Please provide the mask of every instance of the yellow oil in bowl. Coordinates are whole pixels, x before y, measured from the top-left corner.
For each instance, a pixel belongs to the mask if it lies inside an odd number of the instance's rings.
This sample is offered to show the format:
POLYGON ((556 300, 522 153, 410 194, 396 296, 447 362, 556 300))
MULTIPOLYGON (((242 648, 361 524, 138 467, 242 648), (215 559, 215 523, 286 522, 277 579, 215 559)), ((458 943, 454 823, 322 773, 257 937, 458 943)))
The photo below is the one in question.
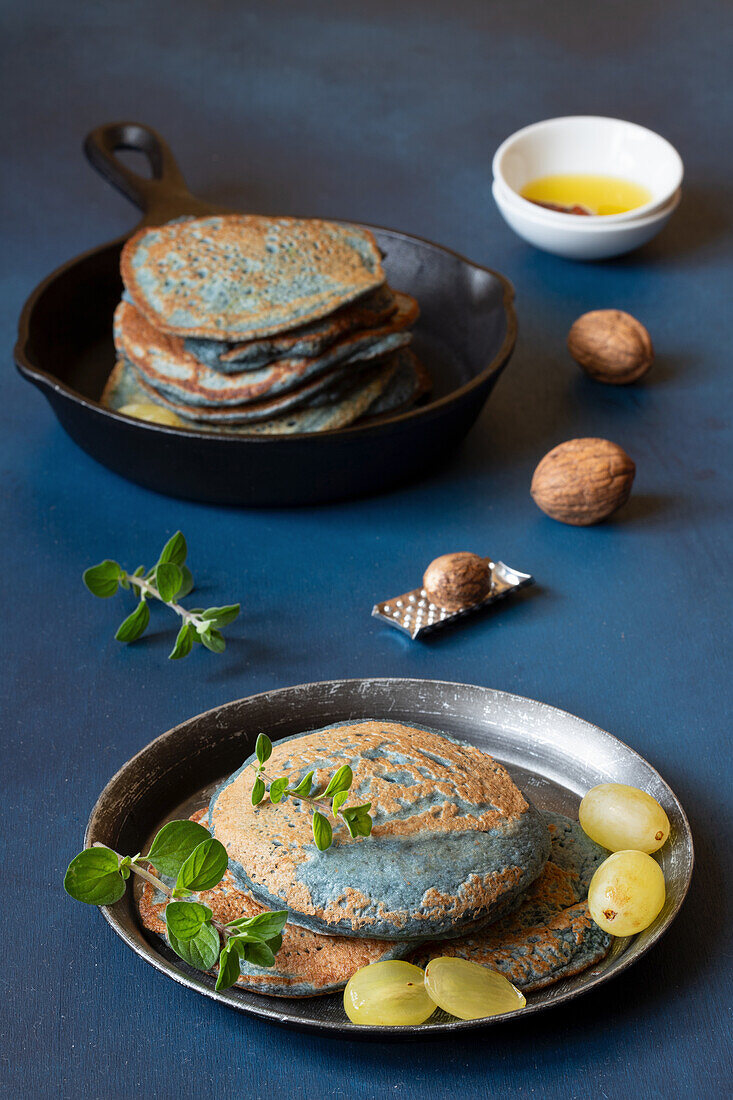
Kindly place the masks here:
POLYGON ((637 183, 617 177, 589 174, 559 174, 545 176, 531 181, 522 188, 520 193, 523 198, 540 205, 563 212, 576 214, 615 215, 633 210, 651 201, 652 196, 648 189, 637 183))

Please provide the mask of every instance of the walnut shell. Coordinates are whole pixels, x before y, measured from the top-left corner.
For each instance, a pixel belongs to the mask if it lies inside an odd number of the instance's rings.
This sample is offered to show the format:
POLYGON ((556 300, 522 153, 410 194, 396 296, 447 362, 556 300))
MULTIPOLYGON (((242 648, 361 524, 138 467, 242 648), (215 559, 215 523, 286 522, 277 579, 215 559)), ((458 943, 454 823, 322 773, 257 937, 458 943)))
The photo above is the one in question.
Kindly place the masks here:
POLYGON ((617 310, 596 310, 584 314, 576 320, 569 332, 567 341, 569 352, 586 373, 595 379, 606 383, 619 385, 631 383, 646 374, 654 359, 654 353, 649 333, 641 323, 628 313, 617 310))
POLYGON ((423 578, 423 586, 429 599, 438 606, 449 611, 455 611, 477 603, 489 593, 491 585, 491 577, 489 567, 484 559, 471 552, 456 552, 443 555, 435 559, 428 567, 423 578))
POLYGON ((582 526, 594 524, 608 517, 628 500, 635 475, 635 464, 620 446, 610 441, 598 438, 582 438, 568 441, 557 446, 545 455, 534 472, 530 492, 537 506, 552 518, 566 524, 582 526))

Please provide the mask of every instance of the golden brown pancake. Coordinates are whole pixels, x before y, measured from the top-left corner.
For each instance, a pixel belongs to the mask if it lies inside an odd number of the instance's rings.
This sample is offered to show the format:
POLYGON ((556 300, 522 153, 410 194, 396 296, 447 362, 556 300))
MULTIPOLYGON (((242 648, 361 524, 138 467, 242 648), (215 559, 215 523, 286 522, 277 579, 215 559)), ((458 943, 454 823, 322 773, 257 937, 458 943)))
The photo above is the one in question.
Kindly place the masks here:
POLYGON ((316 931, 399 940, 448 937, 496 917, 539 876, 550 852, 549 832, 540 814, 522 795, 503 766, 473 746, 451 740, 432 730, 377 719, 344 723, 277 741, 267 765, 268 776, 290 775, 294 784, 311 769, 319 790, 339 767, 348 763, 355 774, 347 806, 372 803, 372 837, 352 840, 343 824, 335 824, 332 847, 320 852, 313 842, 310 806, 293 798, 276 806, 266 800, 254 808, 250 798, 255 775, 251 757, 211 798, 208 828, 226 846, 236 884, 269 907, 289 909, 291 921, 316 931))
POLYGON ((182 219, 157 227, 144 227, 124 244, 120 266, 125 286, 136 306, 156 328, 174 335, 201 337, 236 342, 277 333, 320 319, 382 285, 385 280, 379 250, 371 232, 355 226, 320 220, 236 214, 182 219))

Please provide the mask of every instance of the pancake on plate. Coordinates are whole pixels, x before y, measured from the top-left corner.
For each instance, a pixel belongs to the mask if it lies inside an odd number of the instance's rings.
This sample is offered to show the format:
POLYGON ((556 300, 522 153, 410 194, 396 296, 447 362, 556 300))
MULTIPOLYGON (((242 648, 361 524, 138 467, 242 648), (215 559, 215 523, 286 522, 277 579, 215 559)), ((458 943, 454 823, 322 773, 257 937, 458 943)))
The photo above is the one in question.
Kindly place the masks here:
POLYGON ((397 310, 397 297, 388 286, 382 286, 361 299, 338 310, 330 316, 282 334, 233 344, 226 342, 189 337, 185 339, 185 348, 201 362, 216 369, 227 372, 257 369, 277 360, 296 357, 313 357, 319 355, 345 336, 353 332, 383 326, 397 310))
POLYGON ((388 324, 379 329, 351 334, 317 357, 280 360, 260 369, 226 374, 201 363, 185 350, 183 340, 156 330, 133 305, 123 299, 117 307, 114 318, 114 337, 117 351, 134 365, 143 381, 169 399, 188 405, 205 407, 240 406, 268 399, 293 390, 310 379, 319 377, 340 363, 347 365, 377 358, 408 343, 412 337, 405 330, 418 315, 417 303, 407 295, 399 295, 397 312, 388 324))
POLYGON ((586 900, 590 881, 595 870, 609 853, 585 835, 578 822, 559 814, 544 812, 551 836, 550 857, 541 874, 530 887, 518 907, 513 912, 480 931, 432 945, 429 950, 419 950, 411 960, 424 967, 433 957, 456 956, 502 972, 512 983, 525 992, 539 989, 594 965, 607 954, 613 938, 598 928, 590 916, 586 900))
POLYGON ((232 214, 197 218, 185 218, 157 227, 143 227, 127 241, 122 251, 121 270, 124 284, 135 305, 157 329, 170 334, 235 342, 276 334, 318 320, 381 286, 385 280, 379 249, 371 233, 359 227, 315 219, 232 214))
POLYGON ((342 723, 277 741, 267 765, 268 776, 290 775, 295 784, 310 770, 319 789, 341 765, 350 764, 354 777, 347 806, 371 802, 372 837, 352 840, 343 824, 335 824, 332 847, 320 852, 313 842, 310 806, 293 798, 275 806, 267 800, 253 808, 250 795, 255 777, 252 757, 216 791, 210 802, 208 828, 226 846, 236 884, 269 908, 289 908, 291 922, 325 933, 397 940, 449 937, 494 919, 534 882, 549 856, 550 836, 542 816, 522 795, 503 766, 473 746, 452 740, 432 730, 390 721, 368 720, 342 723))
MULTIPOLYGON (((273 967, 265 968, 241 960, 238 986, 247 990, 274 996, 307 997, 325 994, 341 989, 355 972, 362 967, 381 960, 402 957, 412 945, 362 938, 347 938, 322 935, 289 923, 283 928, 283 941, 273 967)), ((213 889, 191 895, 191 899, 209 906, 215 920, 225 923, 235 919, 259 915, 266 909, 237 887, 231 874, 228 870, 220 884, 213 889)), ((168 899, 150 884, 144 883, 138 904, 144 928, 164 936, 166 929, 163 913, 168 899)), ((207 811, 192 814, 192 820, 200 821, 207 811)))

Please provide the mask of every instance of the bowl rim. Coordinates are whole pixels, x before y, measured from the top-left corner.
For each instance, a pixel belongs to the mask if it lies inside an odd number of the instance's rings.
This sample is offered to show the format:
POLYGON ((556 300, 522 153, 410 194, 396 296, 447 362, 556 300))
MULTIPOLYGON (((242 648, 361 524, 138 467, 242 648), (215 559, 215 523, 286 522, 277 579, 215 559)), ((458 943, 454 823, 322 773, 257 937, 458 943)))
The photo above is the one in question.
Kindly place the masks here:
POLYGON ((684 177, 684 164, 678 151, 670 141, 649 127, 613 116, 595 115, 566 115, 538 121, 521 128, 510 135, 499 145, 492 160, 492 174, 522 203, 535 208, 549 221, 555 222, 568 216, 561 212, 549 210, 532 203, 513 189, 504 176, 502 164, 506 153, 521 139, 540 130, 557 128, 561 125, 592 121, 598 123, 610 122, 621 125, 631 131, 643 133, 666 146, 676 163, 676 170, 673 181, 663 195, 629 211, 613 215, 588 215, 586 220, 595 224, 608 224, 612 219, 614 224, 638 220, 656 211, 667 204, 681 187, 684 177))
POLYGON ((179 427, 138 420, 109 409, 79 392, 33 360, 29 354, 31 320, 36 305, 50 285, 77 265, 108 249, 121 248, 137 227, 106 243, 85 251, 54 269, 38 284, 25 301, 18 320, 17 337, 13 353, 16 368, 25 379, 104 419, 108 418, 139 432, 152 432, 189 440, 206 438, 215 443, 222 442, 264 446, 293 446, 306 441, 325 446, 348 435, 352 437, 367 436, 397 424, 428 417, 486 384, 491 377, 500 374, 512 356, 518 335, 518 318, 515 306, 515 289, 509 278, 497 270, 470 259, 458 251, 425 237, 389 227, 356 221, 348 223, 446 253, 470 268, 490 275, 500 284, 502 298, 501 307, 506 319, 506 331, 501 344, 489 361, 474 377, 441 397, 405 411, 388 414, 374 423, 357 423, 346 427, 320 432, 299 432, 286 435, 250 435, 245 433, 207 431, 203 426, 179 427))
POLYGON ((612 234, 627 230, 645 228, 670 216, 680 203, 682 195, 681 187, 660 207, 655 209, 642 217, 632 218, 622 221, 606 222, 605 216, 574 217, 558 212, 546 211, 518 195, 501 180, 496 177, 492 182, 492 194, 498 206, 506 205, 524 220, 548 226, 567 234, 612 234), (544 215, 551 214, 551 219, 544 215))

